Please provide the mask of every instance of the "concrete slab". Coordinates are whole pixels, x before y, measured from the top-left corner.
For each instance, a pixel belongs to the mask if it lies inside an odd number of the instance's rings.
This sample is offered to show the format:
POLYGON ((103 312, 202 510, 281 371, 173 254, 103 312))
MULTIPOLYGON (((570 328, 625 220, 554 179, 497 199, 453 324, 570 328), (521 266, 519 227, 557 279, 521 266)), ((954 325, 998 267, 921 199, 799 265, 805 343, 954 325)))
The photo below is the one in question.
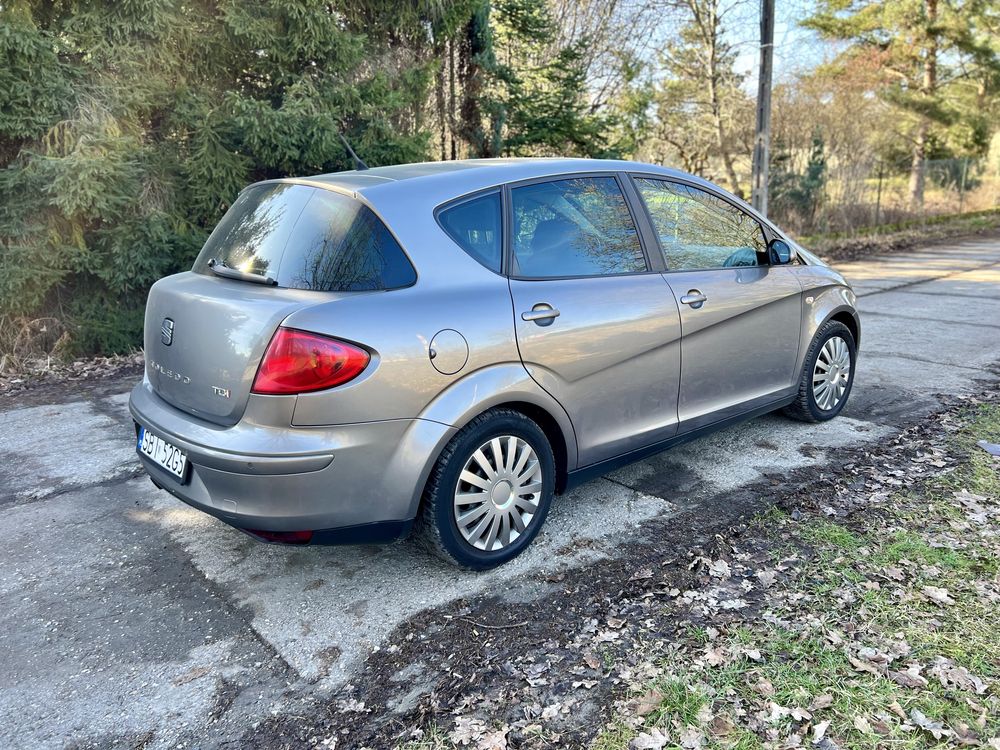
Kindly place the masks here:
POLYGON ((68 403, 17 409, 0 414, 0 506, 20 501, 39 499, 72 488, 104 482, 133 474, 139 467, 129 433, 120 420, 104 413, 93 403, 76 401, 68 403))
MULTIPOLYGON (((987 297, 975 300, 957 299, 946 295, 919 293, 921 286, 906 290, 888 291, 881 294, 861 297, 858 303, 863 319, 863 341, 867 345, 867 329, 870 316, 879 316, 897 318, 900 326, 920 327, 927 322, 939 321, 966 324, 978 327, 1000 327, 1000 300, 987 297)), ((970 334, 985 340, 989 335, 988 331, 971 331, 970 334)))
POLYGON ((929 413, 938 408, 942 400, 939 396, 958 395, 980 391, 989 382, 998 382, 998 374, 983 369, 962 367, 900 356, 876 350, 867 350, 859 359, 855 383, 865 385, 854 393, 844 413, 856 416, 863 415, 867 418, 882 423, 896 423, 905 418, 912 419, 929 413))
POLYGON ((1000 264, 964 272, 928 282, 912 290, 924 294, 930 294, 942 296, 953 295, 958 297, 1000 299, 1000 264))
MULTIPOLYGON (((870 353, 903 357, 919 362, 934 363, 962 368, 988 369, 1000 356, 1000 335, 992 327, 946 321, 924 315, 927 308, 919 307, 914 311, 921 320, 902 319, 894 316, 871 315, 862 319, 862 356, 866 357, 870 353)), ((921 295, 909 294, 910 298, 924 299, 921 295)))
POLYGON ((486 593, 529 599, 548 588, 546 576, 614 552, 622 535, 632 536, 642 521, 674 512, 671 503, 633 491, 602 478, 562 497, 557 497, 541 533, 526 552, 501 569, 480 573, 465 572, 433 557, 410 541, 389 546, 289 547, 263 545, 163 493, 156 493, 151 519, 184 548, 198 569, 227 593, 232 602, 253 612, 253 628, 305 678, 327 686, 342 682, 371 650, 391 646, 384 639, 396 626, 421 610, 472 595, 486 593))
POLYGON ((3 564, 0 568, 0 633, 0 661, 5 675, 0 688, 0 748, 44 748, 74 745, 109 747, 108 735, 136 738, 129 746, 170 747, 194 734, 194 728, 207 722, 221 694, 254 674, 255 696, 264 697, 285 684, 287 668, 258 641, 241 614, 228 606, 193 568, 183 552, 150 521, 148 480, 134 480, 116 485, 69 492, 44 502, 6 508, 0 530, 3 564))

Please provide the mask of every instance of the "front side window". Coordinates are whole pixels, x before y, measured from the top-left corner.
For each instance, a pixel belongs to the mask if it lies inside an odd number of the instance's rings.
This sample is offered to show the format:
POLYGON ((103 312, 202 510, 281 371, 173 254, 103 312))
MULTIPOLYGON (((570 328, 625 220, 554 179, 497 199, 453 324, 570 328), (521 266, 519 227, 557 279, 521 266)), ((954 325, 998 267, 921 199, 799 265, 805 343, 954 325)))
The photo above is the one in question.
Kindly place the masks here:
POLYGON ((582 177, 534 184, 512 189, 513 227, 513 276, 540 278, 611 275, 644 272, 647 266, 636 229, 624 197, 614 177, 582 177))
POLYGON ((445 231, 464 251, 486 267, 498 273, 501 268, 502 247, 501 216, 501 201, 499 192, 494 192, 449 207, 439 212, 438 220, 445 231))
POLYGON ((366 206, 353 198, 327 190, 286 183, 271 183, 251 187, 242 193, 210 236, 194 265, 194 271, 209 274, 209 260, 239 271, 274 278, 281 287, 322 291, 351 291, 384 290, 408 286, 416 280, 415 271, 399 245, 380 219, 366 206))
POLYGON ((688 185, 657 179, 637 178, 634 183, 647 207, 666 259, 667 271, 698 270, 763 265, 767 264, 766 240, 761 225, 749 215, 734 205, 710 193, 688 185))

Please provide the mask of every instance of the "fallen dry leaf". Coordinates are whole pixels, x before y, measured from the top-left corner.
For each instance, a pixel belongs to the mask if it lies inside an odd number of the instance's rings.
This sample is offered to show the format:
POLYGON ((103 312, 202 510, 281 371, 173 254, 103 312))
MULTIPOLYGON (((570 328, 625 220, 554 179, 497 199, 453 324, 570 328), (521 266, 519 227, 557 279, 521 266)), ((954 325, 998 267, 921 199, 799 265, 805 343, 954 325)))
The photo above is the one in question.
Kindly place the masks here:
POLYGON ((813 726, 812 730, 813 736, 812 742, 815 744, 821 743, 825 736, 826 732, 831 722, 827 720, 813 726))
POLYGON ((735 725, 729 717, 725 715, 717 715, 713 721, 709 725, 708 729, 713 736, 722 737, 729 735, 735 729, 735 725))
POLYGON ((711 562, 708 567, 708 571, 711 576, 724 579, 731 577, 731 570, 728 562, 722 559, 719 559, 711 562))
POLYGON ((927 716, 917 709, 913 709, 910 713, 909 717, 913 724, 919 727, 932 735, 935 739, 940 740, 942 737, 949 736, 953 733, 944 727, 941 722, 930 720, 927 716))
POLYGON ((920 675, 920 669, 918 665, 910 665, 905 671, 888 671, 888 677, 898 684, 904 687, 917 689, 925 687, 928 685, 927 679, 920 675))
POLYGON ((682 732, 680 736, 680 745, 687 750, 698 750, 702 746, 704 739, 704 734, 698 729, 694 727, 687 727, 682 732))
POLYGON ((957 665, 949 659, 938 656, 929 673, 937 677, 943 687, 953 686, 961 690, 981 695, 987 691, 988 686, 983 680, 969 672, 966 668, 957 665))
POLYGON ((183 674, 175 678, 172 682, 173 685, 178 686, 186 684, 208 674, 210 670, 205 667, 196 667, 183 674))
POLYGON ((929 585, 922 588, 922 593, 929 599, 937 604, 950 606, 956 603, 954 599, 950 595, 947 589, 929 585))
POLYGON ((771 697, 775 695, 776 691, 773 685, 769 680, 763 678, 755 684, 754 689, 760 694, 765 697, 771 697))
POLYGON ((670 739, 658 728, 653 728, 647 733, 641 733, 630 741, 629 746, 630 750, 661 750, 667 743, 670 739))
POLYGON ((639 699, 639 703, 637 709, 638 716, 644 716, 658 709, 662 702, 663 696, 658 690, 650 690, 639 699))
POLYGON ((829 707, 833 704, 834 700, 833 696, 829 694, 821 694, 814 699, 809 708, 814 711, 821 710, 829 707))
POLYGON ((904 710, 901 706, 897 701, 892 701, 888 706, 889 709, 900 718, 906 720, 908 717, 904 710))
POLYGON ((763 588, 769 588, 775 583, 777 576, 777 572, 773 570, 764 570, 756 572, 756 576, 763 588))
POLYGON ((961 723, 955 726, 955 739, 960 745, 967 746, 977 746, 981 745, 980 739, 977 733, 970 728, 967 724, 961 723))
POLYGON ((883 675, 883 670, 878 668, 870 662, 863 661, 852 656, 848 656, 848 660, 855 669, 855 670, 872 674, 878 676, 883 675))
POLYGON ((725 650, 721 648, 708 648, 705 652, 705 661, 711 666, 719 666, 726 663, 728 659, 725 650))
POLYGON ((476 750, 507 750, 507 729, 503 729, 487 733, 480 737, 476 745, 476 750))
POLYGON ((800 722, 812 720, 812 714, 806 709, 800 707, 796 707, 792 709, 790 714, 794 720, 800 722))

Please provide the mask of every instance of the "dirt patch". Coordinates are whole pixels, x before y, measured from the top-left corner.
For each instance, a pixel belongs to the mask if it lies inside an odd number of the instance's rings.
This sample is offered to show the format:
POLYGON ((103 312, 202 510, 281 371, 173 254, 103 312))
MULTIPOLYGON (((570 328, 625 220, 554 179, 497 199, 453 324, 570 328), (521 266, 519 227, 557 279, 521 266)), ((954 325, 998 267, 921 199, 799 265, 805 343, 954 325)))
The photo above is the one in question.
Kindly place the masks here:
POLYGON ((0 374, 0 409, 64 402, 68 400, 98 399, 130 390, 142 377, 144 364, 142 353, 133 355, 76 360, 72 363, 47 365, 40 362, 38 367, 16 374, 0 374))

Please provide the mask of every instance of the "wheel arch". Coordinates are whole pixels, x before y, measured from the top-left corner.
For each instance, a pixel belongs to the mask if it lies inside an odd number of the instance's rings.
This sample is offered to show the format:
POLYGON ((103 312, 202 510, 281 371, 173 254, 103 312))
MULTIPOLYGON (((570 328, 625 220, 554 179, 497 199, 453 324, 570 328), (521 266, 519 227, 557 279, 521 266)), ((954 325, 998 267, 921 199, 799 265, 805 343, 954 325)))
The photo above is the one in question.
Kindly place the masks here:
POLYGON ((557 494, 563 492, 566 486, 569 469, 568 458, 569 450, 565 435, 557 420, 544 408, 537 404, 525 401, 510 401, 492 406, 487 411, 495 409, 507 409, 519 412, 527 417, 537 424, 545 434, 553 451, 556 470, 555 490, 557 494))
POLYGON ((469 373, 443 390, 419 415, 419 420, 428 420, 450 427, 449 431, 433 445, 424 444, 426 459, 411 505, 411 516, 417 513, 430 472, 447 444, 457 431, 482 414, 493 409, 502 408, 516 410, 536 422, 546 435, 553 449, 557 470, 556 489, 560 492, 564 489, 569 471, 576 467, 577 451, 575 431, 569 416, 558 401, 534 381, 521 362, 494 365, 469 373))
POLYGON ((850 331, 855 341, 856 350, 860 348, 860 322, 855 311, 848 308, 842 308, 829 316, 826 320, 831 320, 839 322, 845 325, 850 331))

